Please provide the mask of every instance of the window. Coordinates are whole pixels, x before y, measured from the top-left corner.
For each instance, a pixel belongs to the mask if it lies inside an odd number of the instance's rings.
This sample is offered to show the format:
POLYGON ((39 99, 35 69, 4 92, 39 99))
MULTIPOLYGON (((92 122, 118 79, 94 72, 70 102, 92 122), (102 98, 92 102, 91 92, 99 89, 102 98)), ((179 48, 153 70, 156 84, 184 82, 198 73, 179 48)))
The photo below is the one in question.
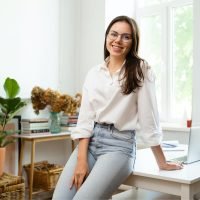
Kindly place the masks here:
POLYGON ((180 122, 183 118, 186 112, 189 114, 191 113, 192 95, 192 78, 193 56, 193 6, 191 0, 154 0, 150 1, 144 0, 136 0, 136 19, 139 25, 141 34, 140 56, 149 62, 156 74, 157 78, 156 87, 157 85, 157 92, 159 111, 162 121, 169 122, 180 122))

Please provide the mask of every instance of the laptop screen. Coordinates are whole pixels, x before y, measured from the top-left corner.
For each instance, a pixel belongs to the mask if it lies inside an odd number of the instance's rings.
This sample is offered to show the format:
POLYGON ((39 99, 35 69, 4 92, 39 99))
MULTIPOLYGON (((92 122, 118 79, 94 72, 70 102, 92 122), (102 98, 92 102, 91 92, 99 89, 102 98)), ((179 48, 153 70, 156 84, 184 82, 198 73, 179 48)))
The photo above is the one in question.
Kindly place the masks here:
POLYGON ((198 161, 200 161, 200 127, 198 126, 194 127, 192 127, 190 128, 190 132, 188 148, 187 163, 192 163, 198 161))

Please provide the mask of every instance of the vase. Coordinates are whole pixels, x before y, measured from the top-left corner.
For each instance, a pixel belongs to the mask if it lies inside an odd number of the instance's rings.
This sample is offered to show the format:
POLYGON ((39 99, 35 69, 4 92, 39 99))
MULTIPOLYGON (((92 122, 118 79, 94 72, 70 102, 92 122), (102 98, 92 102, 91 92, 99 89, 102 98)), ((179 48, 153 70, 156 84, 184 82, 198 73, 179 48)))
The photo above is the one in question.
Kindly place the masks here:
POLYGON ((1 177, 4 171, 5 157, 6 148, 4 147, 0 147, 0 177, 1 177))
POLYGON ((53 133, 60 133, 61 131, 60 120, 60 116, 58 112, 51 112, 50 115, 50 132, 53 133))

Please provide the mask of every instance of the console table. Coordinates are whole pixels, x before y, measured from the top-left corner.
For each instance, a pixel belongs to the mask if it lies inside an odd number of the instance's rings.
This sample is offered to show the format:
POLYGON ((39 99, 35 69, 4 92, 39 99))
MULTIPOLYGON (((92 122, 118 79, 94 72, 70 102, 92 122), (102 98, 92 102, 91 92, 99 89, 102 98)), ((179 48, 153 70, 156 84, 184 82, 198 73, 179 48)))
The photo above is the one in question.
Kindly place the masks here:
POLYGON ((25 142, 31 142, 31 162, 30 173, 29 192, 29 200, 32 200, 33 186, 34 167, 35 155, 35 149, 36 143, 40 142, 44 142, 56 140, 62 140, 69 139, 71 140, 72 144, 72 151, 74 148, 74 142, 71 138, 70 136, 71 132, 61 132, 63 133, 58 133, 54 134, 48 133, 31 134, 27 135, 29 134, 14 135, 15 138, 21 139, 20 155, 19 159, 18 168, 18 175, 21 176, 22 174, 22 166, 24 155, 24 150, 25 142))

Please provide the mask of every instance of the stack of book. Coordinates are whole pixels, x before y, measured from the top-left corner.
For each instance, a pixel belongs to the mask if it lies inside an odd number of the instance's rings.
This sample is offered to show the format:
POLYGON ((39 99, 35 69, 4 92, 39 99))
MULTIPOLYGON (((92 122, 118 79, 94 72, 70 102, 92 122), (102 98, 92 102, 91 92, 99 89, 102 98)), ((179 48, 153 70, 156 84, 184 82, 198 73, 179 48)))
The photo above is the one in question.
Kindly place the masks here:
POLYGON ((38 118, 34 119, 22 119, 21 121, 21 125, 22 133, 27 134, 36 133, 40 133, 49 132, 49 126, 48 119, 46 118, 38 118))
POLYGON ((74 127, 76 127, 78 118, 78 113, 74 115, 65 115, 65 113, 62 117, 61 115, 61 130, 64 131, 69 131, 73 130, 74 127))

